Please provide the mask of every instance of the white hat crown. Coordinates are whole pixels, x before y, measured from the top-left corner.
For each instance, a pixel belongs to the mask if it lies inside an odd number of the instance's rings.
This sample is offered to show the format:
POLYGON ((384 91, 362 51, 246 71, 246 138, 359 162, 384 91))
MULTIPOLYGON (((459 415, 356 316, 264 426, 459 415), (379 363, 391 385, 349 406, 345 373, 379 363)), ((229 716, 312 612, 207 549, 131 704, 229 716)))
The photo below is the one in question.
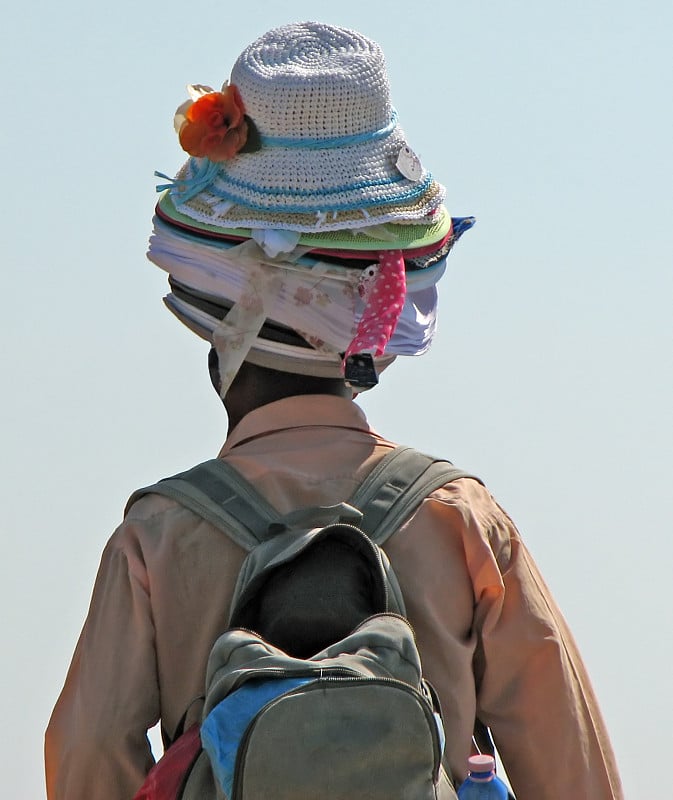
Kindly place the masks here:
POLYGON ((393 112, 384 56, 379 45, 358 32, 314 22, 284 26, 270 31, 247 47, 237 60, 231 72, 231 81, 240 91, 247 113, 262 136, 289 140, 327 140, 355 136, 366 136, 387 128, 391 124, 393 112))

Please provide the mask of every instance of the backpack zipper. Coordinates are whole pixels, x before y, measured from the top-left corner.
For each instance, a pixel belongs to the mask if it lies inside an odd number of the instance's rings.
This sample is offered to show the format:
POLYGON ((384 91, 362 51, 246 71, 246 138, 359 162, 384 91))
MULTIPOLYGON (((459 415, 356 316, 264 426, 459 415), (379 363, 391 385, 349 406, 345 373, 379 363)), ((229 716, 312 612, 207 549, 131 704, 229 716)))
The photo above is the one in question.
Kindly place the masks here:
POLYGON ((247 671, 242 674, 235 680, 227 691, 225 697, 230 695, 250 680, 256 680, 262 678, 313 678, 317 680, 326 680, 331 677, 340 678, 365 678, 354 668, 340 666, 318 667, 316 661, 316 668, 305 668, 268 667, 247 671))

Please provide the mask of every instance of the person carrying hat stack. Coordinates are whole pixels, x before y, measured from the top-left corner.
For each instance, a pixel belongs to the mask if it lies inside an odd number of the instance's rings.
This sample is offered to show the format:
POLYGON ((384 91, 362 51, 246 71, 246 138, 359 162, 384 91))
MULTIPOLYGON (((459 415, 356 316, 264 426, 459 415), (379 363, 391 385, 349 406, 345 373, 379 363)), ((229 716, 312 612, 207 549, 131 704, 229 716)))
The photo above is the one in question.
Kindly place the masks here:
MULTIPOLYGON (((450 249, 475 220, 452 217, 444 206, 445 190, 423 166, 406 139, 391 102, 383 53, 376 43, 352 30, 311 22, 273 29, 243 50, 221 90, 195 84, 174 118, 180 144, 190 157, 174 178, 164 178, 147 257, 168 274, 167 308, 192 331, 210 343, 209 371, 228 414, 229 431, 219 456, 247 478, 281 514, 306 506, 332 505, 346 498, 394 445, 376 433, 352 398, 377 385, 380 373, 399 356, 423 355, 435 336, 437 289, 450 249)), ((476 717, 491 730, 517 800, 603 799, 623 797, 614 757, 587 673, 569 630, 512 521, 480 482, 463 477, 432 493, 385 546, 404 596, 427 677, 438 692, 444 715, 447 765, 458 781, 464 777, 476 717)), ((206 521, 168 498, 149 494, 134 504, 105 547, 86 623, 45 737, 48 800, 130 800, 154 763, 146 732, 158 722, 169 732, 203 687, 209 649, 224 627, 243 551, 206 521)))

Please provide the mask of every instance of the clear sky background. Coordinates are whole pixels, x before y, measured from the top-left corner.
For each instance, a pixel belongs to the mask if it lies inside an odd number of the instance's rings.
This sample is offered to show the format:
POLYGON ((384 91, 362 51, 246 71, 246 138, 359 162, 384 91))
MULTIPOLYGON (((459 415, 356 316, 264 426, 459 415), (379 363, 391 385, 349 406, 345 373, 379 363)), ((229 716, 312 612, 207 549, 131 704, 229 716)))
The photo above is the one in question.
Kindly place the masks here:
MULTIPOLYGON (((448 458, 481 476, 518 524, 580 643, 609 727, 629 799, 651 798, 659 773, 644 768, 648 759, 670 762, 670 721, 673 717, 671 575, 673 559, 673 276, 672 272, 673 6, 669 0, 570 0, 550 2, 317 2, 187 3, 126 0, 103 4, 28 0, 5 9, 0 39, 3 166, 0 194, 2 236, 2 557, 3 657, 1 662, 3 797, 43 798, 42 737, 83 621, 102 549, 132 489, 217 454, 227 421, 206 377, 206 346, 164 310, 165 276, 144 257, 155 195, 154 169, 173 174, 184 160, 172 128, 173 111, 185 98, 186 83, 221 84, 242 47, 275 24, 315 18, 356 28, 381 42, 387 57, 395 105, 411 145, 447 190, 447 204, 453 215, 475 215, 479 223, 456 246, 441 284, 441 331, 429 356, 398 361, 362 404, 380 433, 448 458)), ((540 742, 540 758, 555 758, 540 742)))

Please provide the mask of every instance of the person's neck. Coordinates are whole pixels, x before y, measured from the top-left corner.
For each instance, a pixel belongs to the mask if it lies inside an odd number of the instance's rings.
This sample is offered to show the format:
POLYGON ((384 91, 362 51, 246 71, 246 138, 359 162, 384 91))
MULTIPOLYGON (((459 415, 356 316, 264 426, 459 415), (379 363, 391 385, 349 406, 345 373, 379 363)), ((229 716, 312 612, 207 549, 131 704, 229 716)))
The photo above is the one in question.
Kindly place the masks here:
POLYGON ((336 396, 351 400, 353 396, 352 390, 346 386, 342 379, 329 379, 298 375, 271 370, 245 363, 232 384, 223 401, 227 412, 229 433, 248 413, 272 402, 293 397, 311 394, 336 396))

